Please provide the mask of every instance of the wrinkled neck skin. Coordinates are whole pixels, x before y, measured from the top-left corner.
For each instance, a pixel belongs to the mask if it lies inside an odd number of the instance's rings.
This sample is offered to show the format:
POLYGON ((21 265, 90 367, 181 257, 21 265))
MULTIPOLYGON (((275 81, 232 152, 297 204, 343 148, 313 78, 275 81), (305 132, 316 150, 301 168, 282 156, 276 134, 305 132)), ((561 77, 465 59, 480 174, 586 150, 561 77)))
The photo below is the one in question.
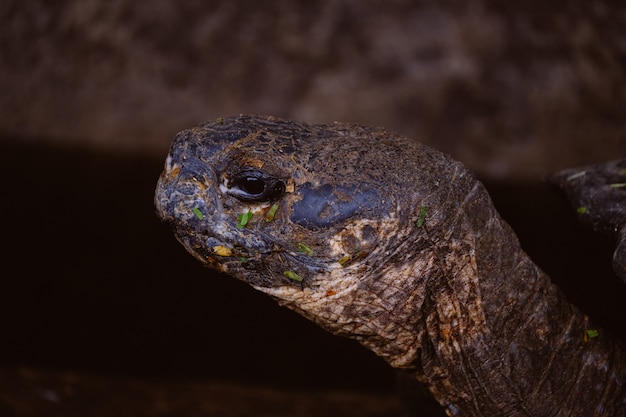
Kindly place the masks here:
POLYGON ((601 329, 597 338, 585 338, 587 330, 598 328, 566 300, 522 250, 510 227, 499 218, 484 187, 459 163, 434 150, 380 130, 344 124, 308 125, 267 117, 241 116, 198 127, 178 134, 157 188, 156 205, 161 217, 173 224, 180 242, 200 260, 252 285, 333 333, 356 339, 391 364, 423 381, 450 416, 626 416, 626 356, 623 349, 601 329), (284 182, 284 193, 275 196, 279 210, 274 221, 260 220, 244 228, 235 224, 237 213, 264 207, 237 199, 245 190, 235 184, 239 174, 262 168, 262 175, 284 182), (298 254, 297 242, 314 245, 311 255, 298 254), (301 273, 297 281, 290 280, 285 273, 301 273), (317 201, 317 211, 306 209, 311 201, 317 201), (337 261, 347 255, 354 258, 342 265, 337 261))
POLYGON ((429 208, 427 219, 421 227, 408 227, 404 223, 415 219, 415 213, 393 219, 390 230, 405 230, 405 236, 395 236, 394 245, 378 249, 387 256, 384 261, 359 269, 359 276, 350 276, 347 268, 335 271, 338 279, 325 280, 326 295, 320 295, 308 288, 299 289, 295 287, 257 288, 277 298, 280 303, 299 312, 333 333, 355 339, 383 358, 392 366, 413 375, 428 388, 450 416, 626 416, 626 393, 623 380, 626 373, 626 354, 614 340, 601 329, 598 338, 585 338, 585 330, 597 328, 579 311, 568 303, 559 291, 521 249, 516 236, 496 212, 485 189, 470 174, 455 174, 455 191, 434 192, 407 206, 418 210, 422 205, 429 208))

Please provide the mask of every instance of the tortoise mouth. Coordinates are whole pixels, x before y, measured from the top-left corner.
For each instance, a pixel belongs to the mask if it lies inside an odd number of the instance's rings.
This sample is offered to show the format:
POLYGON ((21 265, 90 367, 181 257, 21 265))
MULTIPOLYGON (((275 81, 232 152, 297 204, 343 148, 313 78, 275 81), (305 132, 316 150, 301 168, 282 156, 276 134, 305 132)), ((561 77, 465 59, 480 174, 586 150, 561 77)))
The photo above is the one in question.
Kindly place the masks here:
POLYGON ((213 225, 209 223, 197 224, 181 224, 175 217, 166 220, 174 230, 177 240, 192 254, 203 263, 217 264, 227 264, 234 261, 239 263, 251 259, 261 260, 274 252, 279 252, 283 250, 276 243, 260 238, 258 233, 252 233, 241 230, 231 231, 223 234, 221 229, 231 228, 236 229, 231 225, 213 225))
POLYGON ((240 230, 230 224, 215 224, 203 227, 196 224, 181 224, 175 217, 165 220, 173 227, 176 238, 185 248, 188 252, 206 266, 210 267, 229 274, 238 279, 258 287, 277 287, 285 285, 303 287, 310 285, 309 278, 315 275, 326 273, 331 269, 328 259, 292 250, 258 231, 250 230, 240 230), (226 236, 218 232, 222 229, 229 230, 226 236), (233 228, 237 231, 230 232, 233 228))

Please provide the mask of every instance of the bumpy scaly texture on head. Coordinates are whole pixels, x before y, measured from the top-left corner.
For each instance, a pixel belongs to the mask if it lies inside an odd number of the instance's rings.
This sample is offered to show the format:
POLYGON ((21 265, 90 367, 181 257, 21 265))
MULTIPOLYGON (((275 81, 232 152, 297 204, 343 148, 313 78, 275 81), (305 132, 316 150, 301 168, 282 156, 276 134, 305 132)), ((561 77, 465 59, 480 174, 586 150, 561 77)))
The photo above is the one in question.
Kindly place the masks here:
MULTIPOLYGON (((230 274, 273 296, 331 331, 379 344, 382 356, 396 355, 391 361, 407 362, 406 351, 389 346, 389 338, 415 338, 414 328, 399 329, 398 321, 407 324, 420 302, 435 255, 432 241, 450 241, 455 229, 446 212, 467 203, 467 195, 477 183, 460 164, 431 149, 391 135, 383 130, 340 124, 312 126, 273 118, 242 116, 203 125, 180 133, 174 141, 157 189, 156 204, 161 217, 171 222, 179 241, 201 261, 230 274), (246 213, 253 214, 244 226, 239 219, 246 213)), ((454 242, 445 257, 464 249, 454 242)))
POLYGON ((595 369, 613 361, 623 371, 626 359, 605 335, 588 345, 581 335, 590 325, 587 318, 568 304, 540 270, 527 258, 509 227, 498 217, 483 186, 459 163, 434 150, 382 130, 347 124, 308 125, 270 117, 241 116, 214 121, 177 134, 157 186, 155 201, 159 216, 171 224, 179 241, 200 261, 246 282, 336 334, 354 338, 398 368, 404 369, 426 384, 450 415, 561 415, 570 415, 568 410, 596 410, 586 398, 609 399, 614 407, 623 407, 623 383, 613 375, 581 393, 576 386, 591 387, 595 369), (556 358, 566 358, 568 370, 556 358))

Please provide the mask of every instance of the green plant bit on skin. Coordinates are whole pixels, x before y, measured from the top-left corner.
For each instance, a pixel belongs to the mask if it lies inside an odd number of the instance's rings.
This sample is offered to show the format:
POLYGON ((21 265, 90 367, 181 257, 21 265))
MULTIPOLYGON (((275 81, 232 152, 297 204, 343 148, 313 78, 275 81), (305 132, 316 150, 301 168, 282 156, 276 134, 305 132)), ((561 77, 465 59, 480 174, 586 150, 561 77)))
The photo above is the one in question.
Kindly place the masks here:
POLYGON ((223 122, 223 117, 219 117, 216 119, 216 123, 218 124, 222 124, 223 122))
POLYGON ((416 227, 421 228, 423 225, 424 224, 427 213, 427 209, 426 206, 422 206, 418 215, 418 218, 416 222, 416 227))
POLYGON ((286 277, 290 279, 298 282, 302 282, 304 278, 295 273, 291 271, 284 271, 283 274, 286 277))
POLYGON ((337 261, 344 268, 350 265, 354 262, 362 259, 366 257, 368 253, 368 252, 357 249, 352 255, 348 255, 344 256, 337 261))
POLYGON ((626 183, 614 183, 609 185, 610 188, 619 188, 626 187, 626 183))
POLYGON ((586 207, 582 206, 580 207, 578 207, 576 211, 577 211, 578 214, 585 214, 587 211, 586 207))
POLYGON ((312 249, 306 245, 302 243, 298 243, 297 246, 298 252, 300 252, 304 253, 309 256, 313 256, 314 253, 312 249))
POLYGON ((591 339, 598 337, 599 333, 598 330, 594 329, 589 329, 585 331, 584 338, 585 342, 586 342, 591 339))
POLYGON ((249 222, 253 215, 253 214, 250 209, 247 212, 239 214, 237 217, 238 222, 237 227, 239 229, 243 229, 249 222))
POLYGON ((351 256, 347 255, 345 256, 344 256, 337 261, 342 267, 346 266, 347 263, 351 260, 351 256))
POLYGON ((203 220, 204 218, 204 216, 200 209, 196 207, 194 207, 192 211, 193 211, 194 215, 200 220, 203 220))
POLYGON ((272 221, 279 207, 278 204, 273 204, 268 211, 265 216, 265 221, 268 222, 272 221))

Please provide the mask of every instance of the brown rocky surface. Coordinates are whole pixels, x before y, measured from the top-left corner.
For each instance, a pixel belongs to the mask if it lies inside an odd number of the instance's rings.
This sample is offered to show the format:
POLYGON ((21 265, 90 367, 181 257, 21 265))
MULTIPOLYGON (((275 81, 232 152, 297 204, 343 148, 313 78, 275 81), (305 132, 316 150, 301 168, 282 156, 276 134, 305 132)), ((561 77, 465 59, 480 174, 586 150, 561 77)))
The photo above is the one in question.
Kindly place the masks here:
POLYGON ((216 117, 242 113, 270 114, 313 122, 350 121, 382 126, 430 144, 461 159, 482 175, 494 178, 536 178, 554 170, 601 161, 626 153, 626 42, 626 9, 620 1, 528 2, 511 4, 482 0, 464 2, 356 1, 334 0, 259 3, 245 0, 215 2, 158 0, 146 3, 125 0, 103 1, 24 2, 9 0, 0 4, 0 132, 5 136, 36 140, 60 141, 163 155, 175 131, 216 117))
POLYGON ((345 391, 319 391, 315 392, 240 384, 217 381, 163 381, 69 372, 41 371, 25 368, 16 370, 0 370, 0 417, 15 416, 61 416, 65 417, 80 416, 148 416, 152 417, 167 416, 249 417, 291 416, 306 417, 310 416, 407 417, 406 411, 397 396, 390 394, 369 393, 345 391))

